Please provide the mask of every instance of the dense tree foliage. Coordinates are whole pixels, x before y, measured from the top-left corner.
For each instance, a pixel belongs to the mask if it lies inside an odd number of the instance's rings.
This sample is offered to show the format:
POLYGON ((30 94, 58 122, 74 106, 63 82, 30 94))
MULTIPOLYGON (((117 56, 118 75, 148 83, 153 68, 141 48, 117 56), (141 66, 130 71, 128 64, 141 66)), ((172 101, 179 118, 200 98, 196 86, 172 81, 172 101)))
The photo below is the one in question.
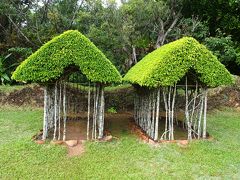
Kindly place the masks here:
POLYGON ((222 31, 228 35, 232 35, 234 40, 238 41, 239 43, 240 39, 239 35, 240 31, 240 1, 238 0, 183 0, 183 7, 182 14, 187 17, 191 17, 193 15, 200 17, 203 21, 207 21, 207 26, 209 27, 210 35, 214 37, 217 33, 216 29, 221 29, 222 31))
MULTIPOLYGON (((1 0, 0 5, 0 51, 1 57, 6 57, 9 53, 9 48, 31 48, 34 52, 43 44, 51 39, 55 36, 69 29, 75 29, 80 31, 94 43, 117 67, 119 71, 123 74, 132 66, 146 55, 162 45, 180 38, 184 36, 191 36, 208 46, 221 61, 233 73, 239 73, 235 67, 240 68, 239 63, 239 34, 239 1, 233 0, 216 0, 212 1, 206 0, 159 0, 155 1, 151 0, 122 0, 120 4, 113 0, 34 0, 30 1, 26 0, 1 0), (215 43, 222 45, 215 46, 215 43)), ((20 62, 28 55, 23 53, 15 57, 14 61, 6 65, 8 66, 16 62, 20 62)), ((8 77, 14 68, 7 72, 8 77)))

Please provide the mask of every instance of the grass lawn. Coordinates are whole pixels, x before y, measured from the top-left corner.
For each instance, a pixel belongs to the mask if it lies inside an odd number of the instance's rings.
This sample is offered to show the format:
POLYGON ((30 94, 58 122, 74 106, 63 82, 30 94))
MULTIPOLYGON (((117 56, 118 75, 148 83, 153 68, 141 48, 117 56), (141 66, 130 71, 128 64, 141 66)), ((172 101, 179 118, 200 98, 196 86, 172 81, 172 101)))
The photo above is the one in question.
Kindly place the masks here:
POLYGON ((0 85, 0 92, 5 93, 10 93, 16 90, 20 90, 24 88, 25 87, 27 87, 27 85, 12 85, 14 86, 6 85, 0 85))
POLYGON ((212 179, 216 178, 231 179, 240 179, 240 112, 236 110, 230 109, 217 110, 209 114, 208 132, 214 137, 214 141, 197 141, 193 142, 186 148, 182 148, 175 144, 164 144, 159 147, 155 148, 140 142, 132 135, 126 132, 122 134, 120 140, 107 143, 98 143, 90 142, 86 143, 86 151, 82 156, 70 158, 66 156, 66 149, 62 147, 48 144, 42 145, 38 145, 31 141, 31 136, 41 128, 42 122, 42 113, 40 109, 0 107, 0 179, 171 179, 212 179))

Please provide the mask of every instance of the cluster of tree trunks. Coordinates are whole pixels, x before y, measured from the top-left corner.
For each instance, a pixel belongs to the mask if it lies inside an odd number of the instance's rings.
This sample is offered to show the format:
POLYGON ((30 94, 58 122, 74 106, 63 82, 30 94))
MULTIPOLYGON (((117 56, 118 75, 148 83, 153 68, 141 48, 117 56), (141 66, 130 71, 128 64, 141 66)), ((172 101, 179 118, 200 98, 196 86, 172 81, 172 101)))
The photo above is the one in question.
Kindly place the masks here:
POLYGON ((188 134, 188 140, 192 140, 194 138, 199 138, 197 139, 204 138, 205 140, 207 132, 206 130, 207 124, 207 88, 205 87, 199 87, 198 82, 196 82, 195 89, 191 88, 191 89, 188 88, 187 81, 187 77, 185 83, 185 126, 187 130, 188 134))
MULTIPOLYGON (((42 139, 44 140, 47 138, 52 136, 53 140, 61 140, 65 141, 67 134, 67 120, 72 116, 73 112, 76 117, 80 112, 79 107, 74 105, 73 103, 69 103, 69 100, 67 96, 68 82, 62 81, 57 81, 53 84, 49 84, 44 86, 44 107, 43 134, 42 139)), ((91 139, 99 139, 103 138, 104 124, 104 106, 105 108, 104 99, 104 87, 102 84, 96 83, 92 87, 89 82, 88 90, 87 95, 88 93, 88 100, 87 125, 86 129, 87 139, 89 141, 91 133, 91 139)))
MULTIPOLYGON (((186 79, 186 84, 182 86, 178 85, 163 87, 152 89, 140 88, 136 90, 136 95, 134 101, 134 117, 135 121, 148 136, 152 139, 156 141, 160 139, 163 140, 174 140, 174 126, 179 124, 176 115, 179 110, 176 106, 176 102, 177 90, 181 89, 185 91, 184 95, 185 97, 185 120, 182 122, 183 126, 187 131, 187 139, 191 140, 194 138, 206 138, 207 110, 207 88, 198 85, 198 81, 195 85, 188 85, 187 78, 186 79), (160 117, 160 113, 161 109, 165 111, 165 129, 161 136, 159 136, 159 119, 164 117, 160 117)), ((184 100, 182 97, 182 103, 184 100)))
MULTIPOLYGON (((103 133, 104 129, 104 106, 105 108, 104 99, 104 88, 102 85, 98 84, 94 87, 93 101, 93 105, 92 128, 92 139, 102 139, 104 135, 103 133)), ((90 123, 90 105, 89 103, 88 116, 88 126, 90 123)), ((90 97, 91 99, 90 93, 91 95, 90 89, 89 87, 88 101, 91 102, 90 97)), ((89 127, 86 129, 89 130, 89 127)), ((89 134, 89 132, 86 133, 89 134)), ((89 139, 89 137, 86 138, 89 139)))
POLYGON ((158 126, 159 120, 160 100, 160 89, 155 89, 147 91, 146 91, 142 93, 137 93, 134 100, 134 117, 135 121, 150 138, 156 140, 158 139, 158 126))
POLYGON ((174 111, 175 107, 176 91, 176 85, 175 83, 174 87, 168 86, 170 87, 164 87, 163 90, 163 96, 165 111, 166 115, 165 116, 165 130, 161 137, 161 139, 175 140, 174 139, 174 111))

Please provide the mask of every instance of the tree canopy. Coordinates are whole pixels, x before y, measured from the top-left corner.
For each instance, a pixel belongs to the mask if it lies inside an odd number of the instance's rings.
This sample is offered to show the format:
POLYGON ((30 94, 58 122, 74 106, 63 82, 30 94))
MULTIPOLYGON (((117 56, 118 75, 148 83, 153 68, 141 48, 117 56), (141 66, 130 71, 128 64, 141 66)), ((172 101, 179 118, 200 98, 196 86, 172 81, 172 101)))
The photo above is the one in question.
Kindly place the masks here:
POLYGON ((130 83, 148 87, 171 86, 178 82, 182 78, 183 78, 190 69, 194 69, 197 74, 200 81, 204 84, 210 87, 215 87, 221 85, 225 85, 233 83, 232 77, 228 71, 206 47, 198 42, 193 38, 189 37, 185 37, 168 44, 167 44, 152 52, 145 56, 141 61, 131 68, 127 74, 125 75, 124 80, 130 83))
POLYGON ((45 44, 43 46, 30 56, 18 66, 15 72, 13 73, 12 78, 19 81, 34 82, 44 83, 55 80, 64 74, 65 70, 72 65, 78 67, 81 72, 90 80, 93 82, 111 83, 116 82, 121 82, 121 76, 117 70, 112 64, 98 48, 87 38, 79 32, 75 30, 69 30, 58 36, 54 38, 45 44))

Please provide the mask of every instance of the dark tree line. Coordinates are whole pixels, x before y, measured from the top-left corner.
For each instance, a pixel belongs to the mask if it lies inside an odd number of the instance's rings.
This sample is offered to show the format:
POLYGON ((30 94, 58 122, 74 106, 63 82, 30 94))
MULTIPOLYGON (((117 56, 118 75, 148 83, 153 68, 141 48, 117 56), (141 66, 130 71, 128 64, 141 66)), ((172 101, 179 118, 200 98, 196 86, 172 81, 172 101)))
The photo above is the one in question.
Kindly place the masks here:
POLYGON ((121 5, 113 0, 1 0, 0 5, 0 76, 3 83, 8 83, 11 73, 19 63, 43 44, 53 37, 68 29, 76 29, 80 31, 94 42, 118 68, 121 73, 125 74, 131 66, 132 66, 148 53, 165 44, 184 36, 192 36, 209 47, 219 59, 233 74, 239 74, 240 65, 239 32, 240 20, 239 15, 240 1, 236 0, 212 0, 214 1, 205 0, 122 0, 121 5))

